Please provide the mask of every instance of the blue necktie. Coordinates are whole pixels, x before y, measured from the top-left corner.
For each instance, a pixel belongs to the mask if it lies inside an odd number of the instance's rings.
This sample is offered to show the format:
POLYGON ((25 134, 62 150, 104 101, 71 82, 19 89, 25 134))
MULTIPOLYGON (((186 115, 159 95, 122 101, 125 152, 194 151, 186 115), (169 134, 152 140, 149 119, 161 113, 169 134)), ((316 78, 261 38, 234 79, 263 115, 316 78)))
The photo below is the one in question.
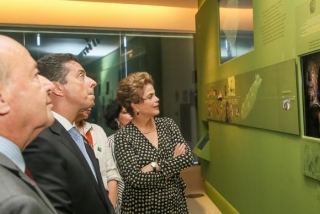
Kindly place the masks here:
POLYGON ((73 127, 68 131, 71 136, 74 140, 82 153, 91 169, 94 176, 96 180, 97 182, 97 180, 94 168, 90 158, 89 157, 87 151, 86 152, 84 141, 82 136, 79 131, 78 131, 76 127, 73 127))

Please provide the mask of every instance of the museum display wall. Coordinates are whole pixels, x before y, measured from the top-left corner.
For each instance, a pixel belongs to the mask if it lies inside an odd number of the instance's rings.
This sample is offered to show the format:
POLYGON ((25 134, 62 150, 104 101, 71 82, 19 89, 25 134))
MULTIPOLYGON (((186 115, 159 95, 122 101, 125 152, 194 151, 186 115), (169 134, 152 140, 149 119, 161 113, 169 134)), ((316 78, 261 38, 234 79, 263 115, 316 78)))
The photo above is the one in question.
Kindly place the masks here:
MULTIPOLYGON (((320 139, 306 131, 312 126, 310 116, 314 111, 310 106, 317 106, 310 102, 310 96, 315 102, 315 90, 310 80, 310 69, 302 64, 310 58, 316 57, 315 65, 311 64, 314 71, 312 75, 317 75, 319 66, 317 53, 320 48, 318 24, 319 26, 320 6, 313 0, 285 0, 253 1, 252 7, 253 19, 253 38, 254 44, 252 50, 240 56, 235 57, 225 62, 221 62, 221 45, 219 11, 219 0, 207 0, 202 2, 196 17, 196 37, 198 82, 199 136, 209 135, 208 146, 202 147, 210 152, 202 152, 210 155, 201 159, 202 173, 205 179, 206 189, 209 196, 223 213, 257 213, 261 214, 276 213, 301 213, 316 214, 320 211, 319 194, 319 167, 320 139)), ((237 6, 237 10, 246 9, 240 5, 246 1, 236 0, 229 0, 229 8, 237 6)), ((238 24, 237 32, 228 34, 238 36, 241 29, 238 24)), ((234 31, 237 24, 229 24, 234 31)))

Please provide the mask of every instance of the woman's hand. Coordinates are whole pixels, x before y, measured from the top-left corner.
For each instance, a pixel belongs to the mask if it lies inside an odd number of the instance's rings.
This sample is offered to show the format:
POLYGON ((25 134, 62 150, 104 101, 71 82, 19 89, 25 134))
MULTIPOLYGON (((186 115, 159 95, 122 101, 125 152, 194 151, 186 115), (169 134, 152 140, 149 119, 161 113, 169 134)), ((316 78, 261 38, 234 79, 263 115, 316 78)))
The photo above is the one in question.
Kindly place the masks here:
MULTIPOLYGON (((153 172, 153 167, 151 165, 151 161, 150 163, 146 165, 142 168, 141 169, 142 172, 153 172)), ((156 169, 157 173, 159 171, 161 171, 161 170, 160 166, 156 163, 156 169)))
POLYGON ((183 154, 185 154, 186 150, 186 145, 183 143, 178 143, 175 147, 174 153, 173 156, 174 158, 179 156, 183 154))

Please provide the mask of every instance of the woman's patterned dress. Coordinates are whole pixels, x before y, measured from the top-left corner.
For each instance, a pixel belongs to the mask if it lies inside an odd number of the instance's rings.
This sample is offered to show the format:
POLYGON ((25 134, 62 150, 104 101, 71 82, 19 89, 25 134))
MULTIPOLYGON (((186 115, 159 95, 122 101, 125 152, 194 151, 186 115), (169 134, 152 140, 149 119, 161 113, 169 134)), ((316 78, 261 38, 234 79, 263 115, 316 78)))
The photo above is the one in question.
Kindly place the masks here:
POLYGON ((177 213, 188 213, 188 209, 184 192, 186 186, 179 173, 193 164, 193 157, 189 146, 186 146, 186 154, 173 158, 173 153, 175 146, 179 143, 186 143, 178 127, 172 119, 168 118, 154 118, 157 129, 158 137, 158 149, 156 149, 131 121, 126 127, 118 131, 115 135, 115 154, 120 172, 125 184, 125 188, 122 197, 121 213, 129 213, 133 214, 144 213, 166 213, 170 214, 177 213), (161 168, 161 172, 152 172, 142 173, 141 168, 153 161, 156 161, 161 168))

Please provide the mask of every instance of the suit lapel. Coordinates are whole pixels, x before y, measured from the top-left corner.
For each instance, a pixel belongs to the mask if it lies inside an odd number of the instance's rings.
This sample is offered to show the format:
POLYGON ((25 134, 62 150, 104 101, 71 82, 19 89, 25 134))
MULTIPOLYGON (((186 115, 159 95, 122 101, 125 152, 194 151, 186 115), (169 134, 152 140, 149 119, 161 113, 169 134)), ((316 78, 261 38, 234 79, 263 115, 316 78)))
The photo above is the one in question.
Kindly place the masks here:
POLYGON ((67 130, 66 130, 56 119, 54 123, 50 128, 50 130, 58 135, 59 135, 59 139, 62 144, 64 145, 78 158, 82 165, 89 175, 92 181, 96 185, 94 185, 102 200, 107 206, 106 197, 106 196, 104 192, 101 191, 105 190, 106 191, 103 185, 100 172, 99 165, 97 165, 97 160, 91 147, 86 143, 85 142, 85 147, 94 167, 98 181, 98 184, 97 182, 91 170, 91 169, 82 153, 79 148, 74 141, 67 130))
POLYGON ((96 182, 94 175, 93 175, 89 165, 88 164, 85 158, 79 148, 74 141, 67 130, 56 120, 55 121, 51 127, 50 126, 50 130, 58 135, 59 135, 59 141, 65 146, 73 153, 74 153, 76 157, 77 157, 81 164, 90 176, 93 182, 97 183, 96 182))
POLYGON ((44 194, 39 188, 34 181, 30 181, 32 180, 24 174, 26 173, 22 173, 24 172, 19 171, 19 175, 21 179, 35 191, 40 197, 49 208, 55 213, 54 210, 53 206, 51 204, 44 194))
POLYGON ((8 158, 2 154, 0 152, 0 164, 2 165, 18 177, 28 185, 32 190, 36 192, 39 197, 40 198, 41 198, 46 205, 52 212, 52 213, 56 213, 55 209, 53 207, 47 198, 35 183, 23 172, 8 158))

